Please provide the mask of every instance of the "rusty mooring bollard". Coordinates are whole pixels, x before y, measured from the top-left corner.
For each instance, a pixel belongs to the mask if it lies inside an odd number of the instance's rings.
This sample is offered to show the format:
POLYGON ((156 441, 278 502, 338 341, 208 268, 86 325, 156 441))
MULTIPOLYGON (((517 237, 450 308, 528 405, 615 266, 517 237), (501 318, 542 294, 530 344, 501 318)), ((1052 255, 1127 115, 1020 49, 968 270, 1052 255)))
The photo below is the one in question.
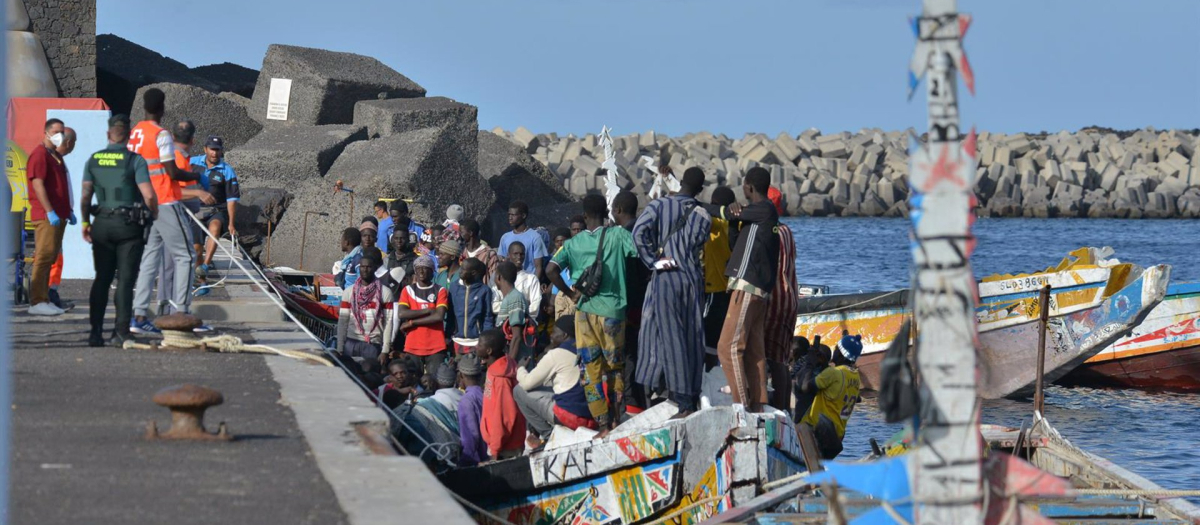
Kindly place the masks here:
POLYGON ((168 315, 160 316, 154 320, 155 327, 161 330, 166 330, 181 331, 191 333, 192 330, 202 325, 202 320, 194 315, 182 313, 174 313, 168 315))
POLYGON ((218 432, 214 434, 207 432, 203 425, 203 416, 207 408, 223 403, 223 395, 215 390, 191 384, 185 384, 162 389, 151 398, 155 403, 170 409, 172 417, 171 427, 165 432, 160 434, 153 420, 148 423, 146 439, 210 440, 227 441, 232 439, 223 422, 219 424, 218 432))

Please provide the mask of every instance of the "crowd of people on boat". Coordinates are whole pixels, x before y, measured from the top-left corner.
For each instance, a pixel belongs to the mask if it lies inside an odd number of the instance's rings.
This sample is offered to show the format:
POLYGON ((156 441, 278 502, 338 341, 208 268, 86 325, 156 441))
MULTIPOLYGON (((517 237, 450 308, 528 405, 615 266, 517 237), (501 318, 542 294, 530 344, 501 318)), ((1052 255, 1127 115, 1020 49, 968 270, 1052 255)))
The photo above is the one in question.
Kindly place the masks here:
POLYGON ((793 413, 796 423, 812 426, 822 456, 836 457, 862 386, 855 363, 862 351, 861 337, 847 334, 832 347, 794 335, 797 301, 794 234, 780 219, 780 199, 766 170, 753 167, 745 176, 740 204, 732 187, 715 187, 709 203, 697 200, 707 181, 699 167, 685 171, 677 188, 639 210, 638 196, 622 190, 609 202, 601 195, 587 195, 582 202, 583 214, 554 229, 530 227, 528 205, 516 200, 507 207, 508 230, 494 247, 480 238, 480 224, 452 205, 441 223, 427 227, 412 220, 405 200, 379 201, 358 228, 347 228, 340 242, 344 257, 332 268, 342 292, 336 348, 344 363, 404 422, 395 429, 406 449, 416 454, 453 443, 459 467, 511 457, 542 448, 556 429, 589 429, 601 438, 631 415, 663 402, 674 404, 677 419, 701 409, 703 378, 716 365, 722 368, 732 400, 752 411, 778 409, 793 413))
MULTIPOLYGON (((506 210, 510 230, 492 247, 481 236, 481 225, 453 204, 440 222, 427 226, 415 222, 404 199, 378 202, 357 228, 347 228, 337 241, 344 255, 331 270, 341 291, 335 353, 380 402, 398 414, 397 433, 412 453, 448 446, 460 467, 506 458, 542 448, 557 428, 589 429, 601 438, 632 414, 663 402, 674 404, 677 419, 702 409, 702 385, 709 370, 720 365, 732 400, 752 411, 783 410, 813 429, 823 457, 836 457, 862 386, 855 364, 863 349, 860 337, 847 334, 832 347, 795 336, 797 294, 794 233, 780 219, 781 199, 764 168, 749 169, 740 188, 715 187, 708 202, 697 200, 708 182, 701 168, 688 168, 678 180, 665 165, 660 171, 664 189, 641 210, 637 196, 624 190, 610 200, 595 193, 582 198, 582 213, 554 230, 529 227, 529 206, 516 200, 506 210)), ((149 316, 156 277, 161 311, 189 312, 192 295, 205 287, 218 235, 236 233, 234 222, 239 191, 235 169, 223 161, 223 139, 212 135, 204 141, 204 154, 188 158, 196 127, 186 120, 164 129, 165 95, 152 87, 143 96, 146 119, 134 125, 122 114, 109 119, 109 147, 92 155, 84 172, 79 212, 83 238, 92 244, 96 274, 90 295, 91 345, 120 344, 138 334, 158 333, 149 316), (116 323, 110 341, 103 334, 103 315, 116 279, 116 323)), ((31 314, 59 315, 70 306, 49 292, 48 282, 67 224, 77 223, 63 157, 72 150, 71 130, 53 118, 45 123, 45 144, 29 156, 30 210, 36 231, 31 314)))

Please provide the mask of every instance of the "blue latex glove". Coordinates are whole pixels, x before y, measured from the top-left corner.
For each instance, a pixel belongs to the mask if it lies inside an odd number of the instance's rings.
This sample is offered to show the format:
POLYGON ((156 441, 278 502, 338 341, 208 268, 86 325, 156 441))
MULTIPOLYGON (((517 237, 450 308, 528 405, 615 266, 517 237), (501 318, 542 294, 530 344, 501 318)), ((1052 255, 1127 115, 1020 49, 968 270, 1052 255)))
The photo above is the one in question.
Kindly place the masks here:
POLYGON ((77 218, 74 212, 72 212, 69 217, 67 222, 71 225, 76 225, 77 223, 77 218))
POLYGON ((62 220, 53 210, 47 212, 47 218, 52 226, 58 226, 61 224, 62 220))

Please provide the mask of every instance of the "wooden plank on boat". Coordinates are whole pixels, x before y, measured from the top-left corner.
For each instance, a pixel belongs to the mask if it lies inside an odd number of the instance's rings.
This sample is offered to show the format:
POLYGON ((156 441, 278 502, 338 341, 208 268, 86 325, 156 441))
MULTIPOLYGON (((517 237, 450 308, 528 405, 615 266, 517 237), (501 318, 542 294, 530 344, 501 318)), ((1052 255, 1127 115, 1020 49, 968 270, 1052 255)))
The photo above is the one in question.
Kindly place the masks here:
POLYGON ((810 472, 820 472, 824 470, 821 464, 821 457, 813 429, 806 424, 798 424, 795 426, 797 436, 799 439, 802 456, 807 467, 810 472))
POLYGON ((702 522, 701 525, 714 525, 726 523, 736 523, 750 518, 758 512, 772 508, 786 500, 806 491, 812 490, 813 486, 802 480, 798 480, 758 496, 746 502, 702 522))

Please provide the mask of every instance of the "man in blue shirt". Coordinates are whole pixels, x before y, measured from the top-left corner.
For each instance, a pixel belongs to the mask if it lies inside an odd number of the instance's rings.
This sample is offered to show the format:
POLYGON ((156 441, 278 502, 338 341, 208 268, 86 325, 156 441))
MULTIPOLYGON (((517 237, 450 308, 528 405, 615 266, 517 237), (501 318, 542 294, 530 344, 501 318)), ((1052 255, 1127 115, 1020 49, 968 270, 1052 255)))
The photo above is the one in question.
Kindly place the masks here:
POLYGON ((417 239, 420 239, 422 234, 426 231, 424 226, 417 223, 409 217, 409 210, 407 202, 401 199, 396 199, 391 202, 389 211, 390 215, 387 219, 380 220, 378 238, 376 242, 377 246, 382 246, 381 251, 388 254, 388 242, 398 227, 402 229, 416 234, 417 239))
POLYGON ((374 215, 378 222, 378 228, 379 234, 375 244, 385 255, 390 251, 388 245, 393 224, 391 217, 388 210, 388 205, 385 201, 379 200, 374 205, 374 215))
POLYGON ((527 205, 521 201, 514 201, 509 205, 508 214, 508 220, 512 230, 502 236, 498 248, 498 252, 501 258, 508 258, 508 247, 514 242, 520 241, 526 247, 527 253, 523 267, 524 271, 535 274, 541 282, 543 278, 543 272, 544 264, 549 256, 543 236, 539 232, 528 227, 527 222, 529 210, 527 205))
MULTIPOLYGON (((204 147, 205 154, 192 157, 189 162, 193 170, 200 173, 201 183, 214 199, 214 203, 202 206, 197 216, 207 227, 213 238, 219 238, 224 226, 232 237, 236 238, 237 232, 234 224, 237 204, 240 199, 240 192, 237 176, 233 168, 223 161, 224 150, 222 137, 212 135, 207 138, 204 147)), ((217 244, 210 238, 205 242, 205 254, 200 268, 203 272, 207 272, 212 263, 217 244)))

